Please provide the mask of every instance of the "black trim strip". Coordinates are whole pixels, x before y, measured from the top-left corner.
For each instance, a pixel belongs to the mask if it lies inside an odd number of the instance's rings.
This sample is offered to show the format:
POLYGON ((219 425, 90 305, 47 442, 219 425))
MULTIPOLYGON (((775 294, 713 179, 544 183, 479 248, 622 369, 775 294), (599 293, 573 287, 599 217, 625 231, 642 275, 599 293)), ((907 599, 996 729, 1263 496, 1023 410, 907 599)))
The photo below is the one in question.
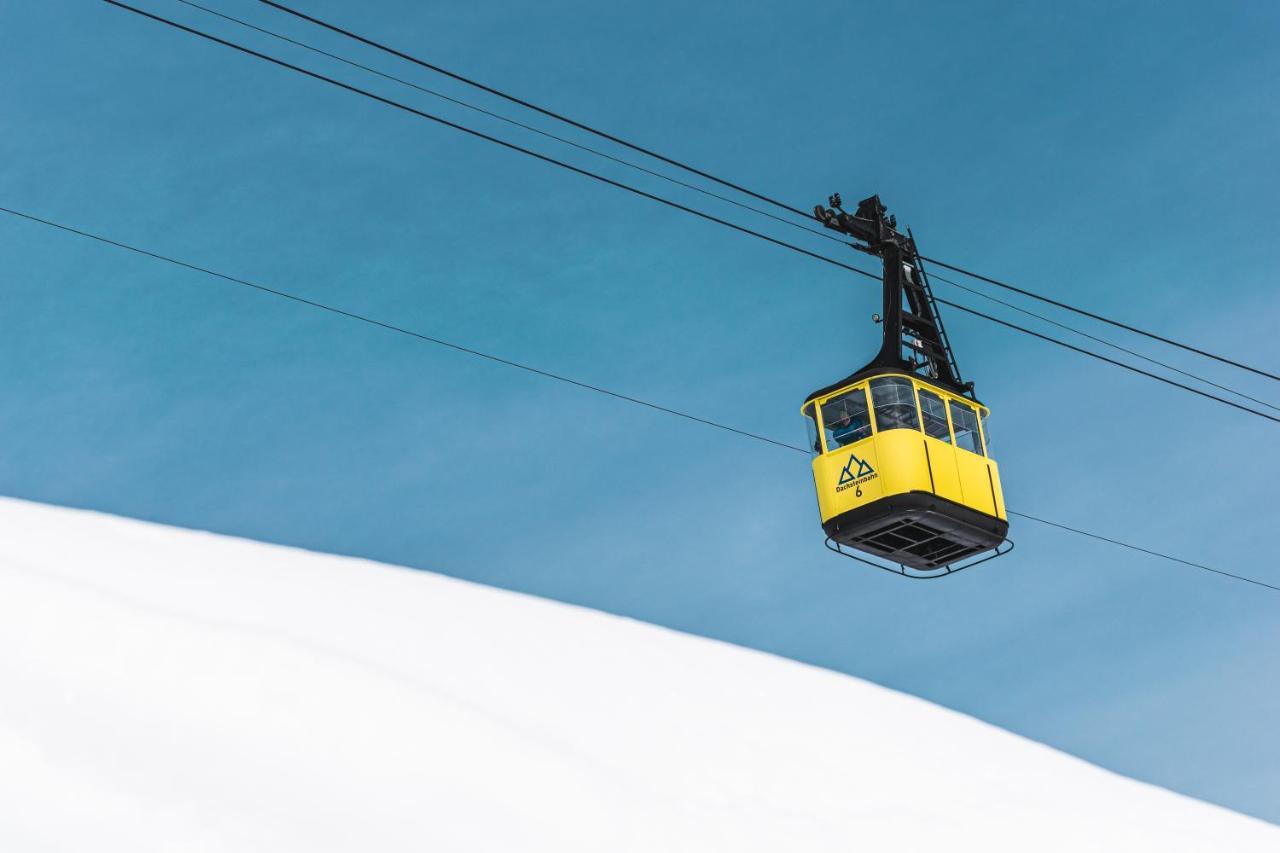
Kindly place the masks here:
POLYGON ((994 490, 994 485, 990 462, 987 463, 986 468, 988 475, 991 494, 993 501, 993 507, 997 518, 1000 514, 1000 506, 994 490))
POLYGON ((931 388, 936 388, 949 394, 956 395, 984 409, 989 408, 969 393, 940 381, 899 369, 880 367, 876 368, 865 368, 837 382, 811 393, 806 399, 806 403, 852 386, 878 378, 889 377, 899 377, 918 382, 931 388))
POLYGON ((922 441, 925 451, 931 486, 931 490, 936 496, 936 485, 932 471, 931 458, 928 445, 926 440, 922 438, 922 441))

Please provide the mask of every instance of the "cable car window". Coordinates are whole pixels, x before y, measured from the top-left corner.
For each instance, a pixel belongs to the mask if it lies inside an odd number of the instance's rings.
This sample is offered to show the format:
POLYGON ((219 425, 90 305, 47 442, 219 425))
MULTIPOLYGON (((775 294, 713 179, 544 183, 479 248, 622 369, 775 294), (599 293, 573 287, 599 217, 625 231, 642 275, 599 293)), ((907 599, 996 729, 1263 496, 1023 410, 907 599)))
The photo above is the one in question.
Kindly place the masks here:
POLYGON ((966 449, 978 454, 982 454, 982 449, 977 416, 973 409, 968 406, 952 400, 950 404, 952 421, 954 426, 956 446, 966 449))
POLYGON ((822 406, 822 422, 825 433, 826 448, 828 452, 848 445, 871 436, 871 422, 864 388, 859 387, 830 400, 822 406))
POLYGON ((947 418, 945 402, 937 395, 921 388, 919 394, 923 426, 925 433, 934 438, 951 444, 951 433, 947 418))
POLYGON ((870 384, 875 410, 877 430, 882 431, 901 428, 918 429, 919 425, 914 389, 910 380, 894 378, 874 379, 870 384))
POLYGON ((989 431, 989 417, 987 413, 981 413, 982 436, 986 450, 986 455, 991 459, 991 439, 989 431))
POLYGON ((819 438, 818 428, 815 420, 816 414, 815 409, 817 404, 811 403, 804 408, 803 412, 808 435, 808 444, 812 452, 815 456, 822 453, 822 448, 819 438))

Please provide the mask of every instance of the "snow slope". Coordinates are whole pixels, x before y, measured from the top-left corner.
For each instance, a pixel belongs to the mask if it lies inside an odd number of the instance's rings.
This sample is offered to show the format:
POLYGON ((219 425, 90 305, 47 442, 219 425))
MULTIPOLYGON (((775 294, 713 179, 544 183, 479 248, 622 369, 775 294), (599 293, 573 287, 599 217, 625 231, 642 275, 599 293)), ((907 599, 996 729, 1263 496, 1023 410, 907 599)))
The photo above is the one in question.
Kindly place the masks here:
POLYGON ((700 851, 953 850, 1280 851, 1280 828, 1119 776, 946 709, 842 675, 629 620, 417 571, 0 498, 0 851, 700 851))

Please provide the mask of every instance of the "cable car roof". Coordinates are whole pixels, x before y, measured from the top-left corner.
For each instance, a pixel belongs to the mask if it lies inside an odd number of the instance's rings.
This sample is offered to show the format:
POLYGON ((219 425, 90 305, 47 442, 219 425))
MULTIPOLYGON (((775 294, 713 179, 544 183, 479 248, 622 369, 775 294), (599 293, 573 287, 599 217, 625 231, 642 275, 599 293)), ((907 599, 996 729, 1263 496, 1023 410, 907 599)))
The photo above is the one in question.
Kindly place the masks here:
POLYGON ((933 378, 917 374, 900 367, 878 365, 873 363, 843 379, 815 391, 806 397, 803 406, 815 400, 830 395, 847 387, 873 378, 885 376, 901 376, 941 390, 953 395, 960 396, 985 410, 989 408, 974 396, 971 387, 962 387, 933 378))

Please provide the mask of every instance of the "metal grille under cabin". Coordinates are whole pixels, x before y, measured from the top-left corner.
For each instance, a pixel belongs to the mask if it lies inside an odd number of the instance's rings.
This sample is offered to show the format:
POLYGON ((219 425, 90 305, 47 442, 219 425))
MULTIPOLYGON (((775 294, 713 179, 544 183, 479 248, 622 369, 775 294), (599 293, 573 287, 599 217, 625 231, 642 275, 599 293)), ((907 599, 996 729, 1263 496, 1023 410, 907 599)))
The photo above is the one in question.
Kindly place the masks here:
POLYGON ((970 543, 959 541, 947 533, 918 520, 902 519, 865 533, 841 539, 845 544, 877 554, 900 563, 907 563, 926 570, 937 569, 987 549, 988 546, 976 546, 970 543))

